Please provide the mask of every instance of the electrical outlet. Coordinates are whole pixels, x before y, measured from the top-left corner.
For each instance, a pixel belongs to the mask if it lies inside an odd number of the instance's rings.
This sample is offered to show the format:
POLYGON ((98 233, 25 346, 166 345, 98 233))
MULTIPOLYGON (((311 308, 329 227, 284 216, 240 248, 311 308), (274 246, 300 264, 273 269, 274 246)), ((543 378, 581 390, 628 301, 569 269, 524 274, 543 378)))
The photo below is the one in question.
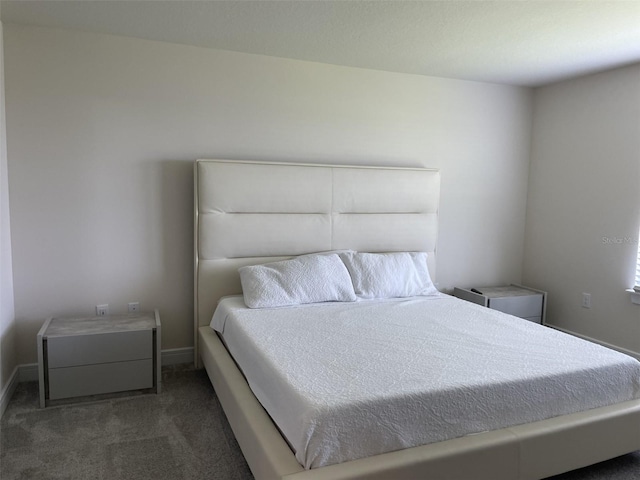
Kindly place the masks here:
POLYGON ((138 313, 140 308, 139 303, 140 302, 132 302, 128 303, 128 312, 131 313, 138 313))
POLYGON ((108 304, 104 304, 100 305, 96 305, 96 315, 99 316, 108 316, 109 314, 109 308, 108 304))
POLYGON ((585 308, 590 309, 591 307, 591 294, 589 293, 582 293, 582 307, 585 308))

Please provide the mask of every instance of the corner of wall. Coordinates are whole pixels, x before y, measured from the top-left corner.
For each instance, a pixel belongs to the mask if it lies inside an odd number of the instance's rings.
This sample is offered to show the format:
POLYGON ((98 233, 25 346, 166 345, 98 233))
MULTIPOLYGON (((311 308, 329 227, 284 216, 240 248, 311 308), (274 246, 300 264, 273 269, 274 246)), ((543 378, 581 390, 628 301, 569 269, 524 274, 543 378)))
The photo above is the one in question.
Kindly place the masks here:
POLYGON ((637 250, 634 240, 638 227, 638 197, 640 177, 638 126, 640 118, 640 98, 637 94, 640 77, 640 63, 572 79, 535 89, 532 138, 523 265, 523 282, 549 292, 548 323, 565 331, 632 352, 640 352, 640 329, 637 306, 632 305, 626 292, 633 280, 637 250), (593 302, 590 307, 582 307, 583 292, 591 295, 593 302))
POLYGON ((11 387, 17 365, 17 353, 15 347, 15 320, 12 259, 9 210, 8 179, 6 136, 5 97, 4 68, 4 48, 2 24, 0 21, 0 391, 3 395, 0 399, 0 406, 4 407, 7 400, 5 396, 12 393, 11 387))

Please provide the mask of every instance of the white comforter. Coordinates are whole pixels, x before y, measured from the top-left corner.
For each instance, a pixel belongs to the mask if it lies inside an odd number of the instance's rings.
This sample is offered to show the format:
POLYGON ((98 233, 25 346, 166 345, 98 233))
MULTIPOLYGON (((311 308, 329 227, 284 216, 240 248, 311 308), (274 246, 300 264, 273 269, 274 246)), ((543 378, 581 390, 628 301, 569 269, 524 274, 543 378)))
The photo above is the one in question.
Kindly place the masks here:
POLYGON ((441 294, 433 297, 320 304, 274 309, 247 309, 241 297, 223 298, 210 325, 222 334, 228 347, 247 378, 253 392, 285 436, 303 467, 313 468, 484 431, 492 430, 640 398, 640 363, 633 358, 545 327, 441 294))

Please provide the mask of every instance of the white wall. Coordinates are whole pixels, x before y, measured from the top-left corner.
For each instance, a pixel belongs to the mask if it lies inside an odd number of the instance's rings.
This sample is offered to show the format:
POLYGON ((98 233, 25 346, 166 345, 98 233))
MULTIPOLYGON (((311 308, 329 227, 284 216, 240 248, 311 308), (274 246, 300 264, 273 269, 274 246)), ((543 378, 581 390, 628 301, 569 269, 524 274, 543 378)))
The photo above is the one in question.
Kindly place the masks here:
POLYGON ((633 285, 634 272, 640 216, 640 63, 624 68, 588 76, 537 89, 534 102, 534 120, 524 262, 524 282, 549 291, 548 323, 640 354, 640 306, 632 304, 625 290, 633 285), (592 309, 581 308, 582 292, 592 293, 592 309))
MULTIPOLYGON (((3 26, 0 22, 0 393, 4 392, 12 373, 17 365, 16 342, 16 325, 14 313, 13 281, 12 268, 9 208, 7 165, 5 107, 3 36, 3 26)), ((4 405, 2 395, 0 395, 0 406, 4 405)))
POLYGON ((530 140, 531 90, 521 88, 366 70, 86 33, 6 25, 7 112, 16 314, 19 325, 20 363, 35 362, 35 333, 47 315, 91 313, 96 303, 109 303, 112 311, 123 311, 128 301, 139 300, 144 308, 160 307, 163 323, 163 349, 190 346, 192 342, 192 161, 198 158, 226 158, 356 164, 440 167, 442 175, 438 273, 440 288, 521 281, 524 222, 530 140))

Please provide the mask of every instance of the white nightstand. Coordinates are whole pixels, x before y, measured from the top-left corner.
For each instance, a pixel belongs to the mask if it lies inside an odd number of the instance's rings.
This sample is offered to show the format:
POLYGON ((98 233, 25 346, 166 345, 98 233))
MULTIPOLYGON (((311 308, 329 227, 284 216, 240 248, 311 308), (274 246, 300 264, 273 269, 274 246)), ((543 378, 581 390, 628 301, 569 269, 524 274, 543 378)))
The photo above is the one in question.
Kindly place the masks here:
POLYGON ((515 284, 507 286, 467 288, 454 288, 454 296, 478 304, 534 322, 544 325, 545 323, 547 296, 546 292, 515 284))
POLYGON ((160 361, 161 327, 159 311, 154 312, 100 317, 68 318, 48 318, 37 335, 39 371, 40 407, 46 407, 50 401, 70 398, 134 390, 151 389, 157 393, 161 391, 160 361))

